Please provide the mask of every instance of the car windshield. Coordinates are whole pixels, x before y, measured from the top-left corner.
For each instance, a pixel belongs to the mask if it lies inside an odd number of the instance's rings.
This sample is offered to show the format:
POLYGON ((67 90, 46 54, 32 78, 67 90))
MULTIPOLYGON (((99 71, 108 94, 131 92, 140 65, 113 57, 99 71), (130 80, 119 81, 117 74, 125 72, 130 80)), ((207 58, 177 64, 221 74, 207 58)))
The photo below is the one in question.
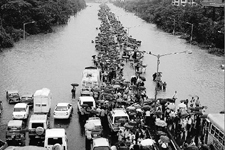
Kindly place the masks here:
POLYGON ((17 93, 9 93, 8 96, 11 97, 18 97, 20 95, 17 93))
POLYGON ((100 146, 98 147, 94 147, 94 149, 92 150, 109 150, 111 149, 107 146, 100 146))
POLYGON ((128 121, 128 117, 126 116, 119 116, 114 118, 114 123, 116 123, 127 122, 128 121))
POLYGON ((87 104, 90 108, 91 107, 93 106, 93 102, 83 102, 83 104, 87 104))
POLYGON ((31 128, 43 127, 44 129, 44 123, 32 123, 31 128))
POLYGON ((62 143, 62 138, 61 137, 58 137, 54 138, 48 138, 48 145, 53 145, 57 144, 57 143, 61 145, 62 143))
POLYGON ((14 112, 25 112, 27 110, 24 108, 14 108, 14 112))
POLYGON ((21 130, 21 127, 11 126, 9 126, 8 128, 8 132, 9 131, 21 130))
POLYGON ((28 100, 32 99, 32 97, 21 97, 21 99, 28 100))
POLYGON ((57 106, 55 110, 58 111, 67 111, 68 110, 67 106, 57 106))

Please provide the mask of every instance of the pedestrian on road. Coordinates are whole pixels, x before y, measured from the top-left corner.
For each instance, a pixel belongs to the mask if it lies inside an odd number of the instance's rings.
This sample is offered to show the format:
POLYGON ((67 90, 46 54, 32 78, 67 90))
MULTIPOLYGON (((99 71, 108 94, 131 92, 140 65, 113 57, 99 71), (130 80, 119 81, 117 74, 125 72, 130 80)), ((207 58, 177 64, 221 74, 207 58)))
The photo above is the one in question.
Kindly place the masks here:
POLYGON ((72 99, 75 99, 75 95, 76 91, 74 86, 73 89, 71 91, 72 95, 72 99))

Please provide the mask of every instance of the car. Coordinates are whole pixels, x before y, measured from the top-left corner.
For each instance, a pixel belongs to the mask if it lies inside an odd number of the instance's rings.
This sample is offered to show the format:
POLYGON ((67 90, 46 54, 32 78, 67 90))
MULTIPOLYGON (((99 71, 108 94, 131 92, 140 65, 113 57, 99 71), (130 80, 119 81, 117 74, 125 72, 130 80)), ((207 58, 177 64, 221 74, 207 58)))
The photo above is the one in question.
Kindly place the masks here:
POLYGON ((6 140, 8 144, 9 145, 13 145, 24 146, 25 144, 26 137, 25 136, 25 132, 23 132, 25 126, 23 121, 21 120, 10 120, 8 123, 7 127, 6 136, 6 140))
POLYGON ((103 137, 94 139, 93 140, 91 147, 91 150, 111 150, 110 143, 109 145, 109 140, 105 138, 101 138, 103 137))
POLYGON ((10 146, 5 149, 6 150, 47 150, 47 149, 43 147, 33 146, 10 146))
POLYGON ((59 149, 68 150, 68 141, 65 129, 63 128, 53 128, 51 129, 47 129, 46 132, 45 136, 44 147, 48 149, 49 150, 51 150, 55 148, 55 150, 57 146, 58 148, 59 149))
POLYGON ((84 109, 84 107, 90 107, 94 109, 96 108, 96 103, 93 97, 91 96, 82 96, 80 97, 79 98, 77 104, 77 108, 78 114, 83 115, 85 114, 84 109))
POLYGON ((7 142, 5 142, 0 139, 0 150, 5 150, 8 146, 7 142))
POLYGON ((34 97, 33 99, 33 94, 25 94, 21 96, 20 99, 21 104, 22 103, 26 103, 31 107, 33 107, 33 103, 34 97))
POLYGON ((125 123, 129 122, 129 116, 124 108, 116 108, 111 111, 110 112, 107 116, 108 121, 109 125, 110 128, 112 132, 118 132, 120 128, 120 126, 122 122, 125 123))
POLYGON ((20 96, 18 90, 10 90, 6 91, 6 98, 9 104, 16 103, 20 102, 20 96))
POLYGON ((101 136, 103 129, 100 118, 98 117, 90 117, 90 119, 89 117, 87 121, 86 119, 86 123, 93 123, 94 125, 94 129, 92 131, 92 137, 94 138, 101 137, 101 136))
POLYGON ((26 120, 28 118, 29 114, 29 108, 28 104, 24 103, 18 103, 14 106, 13 113, 13 119, 22 119, 26 120))
POLYGON ((44 144, 45 132, 50 125, 49 122, 49 120, 46 114, 35 114, 31 115, 31 116, 29 120, 28 126, 28 130, 30 141, 30 143, 35 144, 42 145, 44 144))
POLYGON ((54 111, 53 115, 54 119, 68 119, 72 114, 73 109, 72 104, 66 103, 58 103, 55 108, 54 111))

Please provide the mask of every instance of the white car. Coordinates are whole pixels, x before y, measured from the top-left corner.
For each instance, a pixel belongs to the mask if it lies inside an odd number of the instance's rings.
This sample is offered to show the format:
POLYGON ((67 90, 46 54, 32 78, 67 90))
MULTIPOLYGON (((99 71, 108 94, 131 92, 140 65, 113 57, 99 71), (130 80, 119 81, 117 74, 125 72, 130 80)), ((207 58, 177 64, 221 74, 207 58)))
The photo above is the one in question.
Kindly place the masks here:
POLYGON ((111 150, 110 144, 108 140, 109 139, 103 138, 96 138, 95 140, 94 138, 91 146, 91 150, 111 150))
POLYGON ((59 149, 60 150, 68 150, 68 141, 65 129, 61 128, 55 128, 51 129, 47 129, 45 135, 44 147, 48 149, 47 150, 59 149))
POLYGON ((14 106, 13 115, 13 119, 23 119, 21 120, 25 119, 26 120, 28 118, 29 114, 29 107, 27 103, 18 103, 14 106))
POLYGON ((54 119, 67 119, 72 115, 72 111, 73 109, 72 104, 66 103, 58 103, 55 108, 54 111, 53 115, 54 119))

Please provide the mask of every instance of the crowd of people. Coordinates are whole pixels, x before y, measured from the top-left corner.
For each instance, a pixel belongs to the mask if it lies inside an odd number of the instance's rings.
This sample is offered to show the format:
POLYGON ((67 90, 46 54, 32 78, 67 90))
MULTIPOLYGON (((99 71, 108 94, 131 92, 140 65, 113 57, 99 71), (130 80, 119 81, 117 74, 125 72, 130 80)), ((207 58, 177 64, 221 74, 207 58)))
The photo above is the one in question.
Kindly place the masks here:
POLYGON ((199 97, 194 96, 189 100, 181 100, 179 103, 175 95, 173 98, 164 98, 152 99, 147 96, 145 85, 146 78, 142 75, 145 73, 146 66, 143 62, 144 53, 138 50, 141 42, 127 35, 127 32, 122 25, 120 21, 117 20, 115 14, 111 12, 108 6, 102 3, 98 15, 101 22, 101 27, 97 28, 100 32, 95 40, 95 47, 99 54, 92 56, 94 65, 101 70, 101 79, 102 83, 101 87, 92 88, 93 95, 98 105, 96 110, 91 110, 92 113, 88 113, 89 116, 100 116, 103 127, 103 130, 107 130, 108 123, 107 116, 109 112, 116 108, 123 108, 129 114, 129 122, 125 122, 121 121, 119 131, 115 136, 110 133, 104 134, 102 135, 109 138, 116 137, 116 146, 113 148, 122 149, 131 149, 135 150, 144 149, 159 149, 166 150, 173 149, 174 145, 172 142, 176 142, 180 148, 185 149, 193 145, 199 148, 199 136, 202 135, 203 130, 201 130, 204 122, 201 116, 206 108, 200 104, 199 97), (130 80, 125 79, 123 72, 124 66, 129 64, 135 69, 135 75, 131 76, 130 80))

